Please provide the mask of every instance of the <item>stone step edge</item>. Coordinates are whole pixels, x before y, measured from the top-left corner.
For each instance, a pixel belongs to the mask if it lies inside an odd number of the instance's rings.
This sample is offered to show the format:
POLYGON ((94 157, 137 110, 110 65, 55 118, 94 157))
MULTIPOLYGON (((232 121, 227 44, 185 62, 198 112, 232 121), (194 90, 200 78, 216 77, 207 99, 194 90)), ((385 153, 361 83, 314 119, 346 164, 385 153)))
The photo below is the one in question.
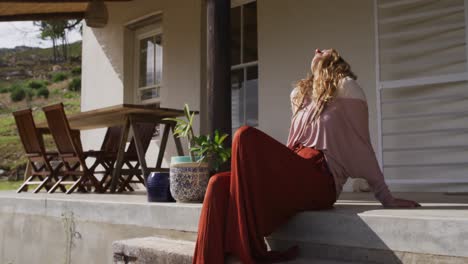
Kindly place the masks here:
POLYGON ((195 242, 182 240, 176 240, 158 237, 145 237, 143 238, 139 238, 115 241, 112 244, 113 259, 115 264, 138 263, 156 263, 167 264, 171 263, 191 264, 195 242))
MULTIPOLYGON (((195 242, 182 240, 176 240, 158 237, 144 237, 124 240, 114 241, 112 245, 113 257, 114 264, 134 264, 132 263, 145 264, 155 263, 162 264, 191 264, 195 245, 195 242)), ((350 262, 320 259, 313 258, 315 259, 299 259, 285 263, 283 264, 306 264, 310 263, 325 264, 357 264, 357 262, 350 262)), ((232 257, 226 259, 226 264, 243 264, 237 259, 232 257)))
MULTIPOLYGON (((394 264, 413 263, 436 264, 444 263, 445 264, 464 264, 468 263, 468 257, 451 256, 443 255, 438 255, 426 253, 409 252, 403 251, 396 251, 389 249, 379 249, 347 246, 332 244, 323 244, 311 242, 300 242, 296 245, 299 245, 300 257, 304 259, 327 259, 349 263, 353 262, 360 263, 371 263, 394 264)), ((269 246, 275 249, 283 250, 291 246, 292 242, 288 240, 268 239, 269 246)))
MULTIPOLYGON (((317 263, 331 264, 356 263, 383 263, 387 264, 418 263, 438 263, 457 264, 468 263, 468 258, 417 253, 392 251, 388 250, 360 248, 345 246, 329 245, 309 243, 305 243, 300 245, 302 253, 301 258, 286 264, 294 264, 317 263)), ((143 264, 147 263, 170 264, 191 264, 195 243, 192 241, 180 240, 158 237, 144 237, 124 240, 114 241, 112 245, 114 264, 121 264, 134 263, 143 264)), ((280 241, 272 242, 276 248, 284 248, 291 245, 287 240, 282 246, 280 241)), ((241 264, 238 260, 230 257, 225 264, 241 264)))

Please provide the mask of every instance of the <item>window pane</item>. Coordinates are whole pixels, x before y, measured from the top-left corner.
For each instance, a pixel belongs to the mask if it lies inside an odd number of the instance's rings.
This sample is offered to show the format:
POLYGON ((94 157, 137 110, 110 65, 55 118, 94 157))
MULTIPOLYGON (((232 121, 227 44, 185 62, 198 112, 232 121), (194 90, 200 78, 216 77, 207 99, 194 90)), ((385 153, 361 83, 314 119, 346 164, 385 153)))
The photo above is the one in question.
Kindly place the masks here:
POLYGON ((147 100, 154 98, 158 98, 159 96, 159 87, 154 87, 156 88, 152 88, 141 90, 140 93, 140 97, 142 101, 147 100))
POLYGON ((256 1, 248 4, 244 5, 243 16, 244 21, 243 28, 243 63, 254 61, 258 60, 257 49, 257 8, 256 1))
POLYGON ((155 67, 156 71, 155 74, 155 84, 160 84, 162 79, 163 58, 163 56, 162 36, 161 35, 157 35, 159 36, 155 36, 155 67))
POLYGON ((255 66, 247 68, 247 80, 245 84, 246 98, 246 108, 245 113, 246 111, 246 117, 245 124, 251 126, 258 126, 258 66, 255 66))
POLYGON ((239 69, 237 70, 232 70, 231 74, 232 108, 231 110, 232 120, 232 126, 233 132, 242 125, 244 124, 244 91, 243 84, 244 78, 243 69, 239 69))
POLYGON ((231 61, 231 65, 236 65, 241 63, 240 59, 241 55, 240 56, 241 48, 240 46, 241 42, 241 29, 240 31, 241 22, 240 15, 241 7, 237 7, 235 8, 231 8, 231 61))
POLYGON ((150 38, 142 39, 140 42, 140 65, 139 72, 140 70, 139 79, 139 86, 142 87, 149 86, 154 84, 155 77, 154 72, 154 63, 155 63, 154 59, 155 55, 154 44, 154 40, 151 36, 150 38))

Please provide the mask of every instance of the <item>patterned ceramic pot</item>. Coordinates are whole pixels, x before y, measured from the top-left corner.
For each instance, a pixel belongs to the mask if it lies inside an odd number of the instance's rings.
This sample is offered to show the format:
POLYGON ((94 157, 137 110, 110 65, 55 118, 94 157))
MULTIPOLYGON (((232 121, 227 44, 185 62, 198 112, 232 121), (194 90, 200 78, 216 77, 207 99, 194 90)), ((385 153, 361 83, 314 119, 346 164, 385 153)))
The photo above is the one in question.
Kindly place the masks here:
POLYGON ((203 200, 209 179, 209 170, 208 163, 204 162, 200 163, 196 162, 192 162, 189 156, 178 156, 171 158, 170 173, 170 191, 174 199, 178 202, 201 202, 203 200))

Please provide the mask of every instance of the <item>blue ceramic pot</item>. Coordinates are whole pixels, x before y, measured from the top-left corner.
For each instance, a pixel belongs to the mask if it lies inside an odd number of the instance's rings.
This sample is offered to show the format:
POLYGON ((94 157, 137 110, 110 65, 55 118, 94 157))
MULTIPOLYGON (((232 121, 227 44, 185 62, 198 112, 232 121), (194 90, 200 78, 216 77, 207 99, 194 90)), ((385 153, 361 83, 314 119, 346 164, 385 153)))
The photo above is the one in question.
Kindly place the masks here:
POLYGON ((169 173, 165 172, 154 172, 149 175, 147 182, 147 193, 149 202, 173 202, 174 200, 170 192, 170 186, 169 173))

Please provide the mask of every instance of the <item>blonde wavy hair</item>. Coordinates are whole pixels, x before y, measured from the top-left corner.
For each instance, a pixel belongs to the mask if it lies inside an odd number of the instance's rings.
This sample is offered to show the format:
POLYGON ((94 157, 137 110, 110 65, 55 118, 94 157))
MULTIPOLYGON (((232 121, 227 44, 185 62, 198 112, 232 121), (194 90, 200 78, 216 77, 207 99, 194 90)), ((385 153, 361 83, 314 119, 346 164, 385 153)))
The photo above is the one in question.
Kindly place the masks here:
POLYGON ((316 120, 323 110, 328 102, 334 97, 339 83, 341 79, 348 76, 357 80, 357 76, 351 71, 351 67, 339 54, 335 49, 331 49, 330 55, 325 56, 314 63, 311 70, 313 74, 310 74, 304 79, 299 80, 296 84, 298 91, 292 99, 292 102, 296 110, 293 117, 302 109, 305 107, 304 102, 307 97, 311 98, 315 103, 315 108, 312 117, 312 121, 316 120))

